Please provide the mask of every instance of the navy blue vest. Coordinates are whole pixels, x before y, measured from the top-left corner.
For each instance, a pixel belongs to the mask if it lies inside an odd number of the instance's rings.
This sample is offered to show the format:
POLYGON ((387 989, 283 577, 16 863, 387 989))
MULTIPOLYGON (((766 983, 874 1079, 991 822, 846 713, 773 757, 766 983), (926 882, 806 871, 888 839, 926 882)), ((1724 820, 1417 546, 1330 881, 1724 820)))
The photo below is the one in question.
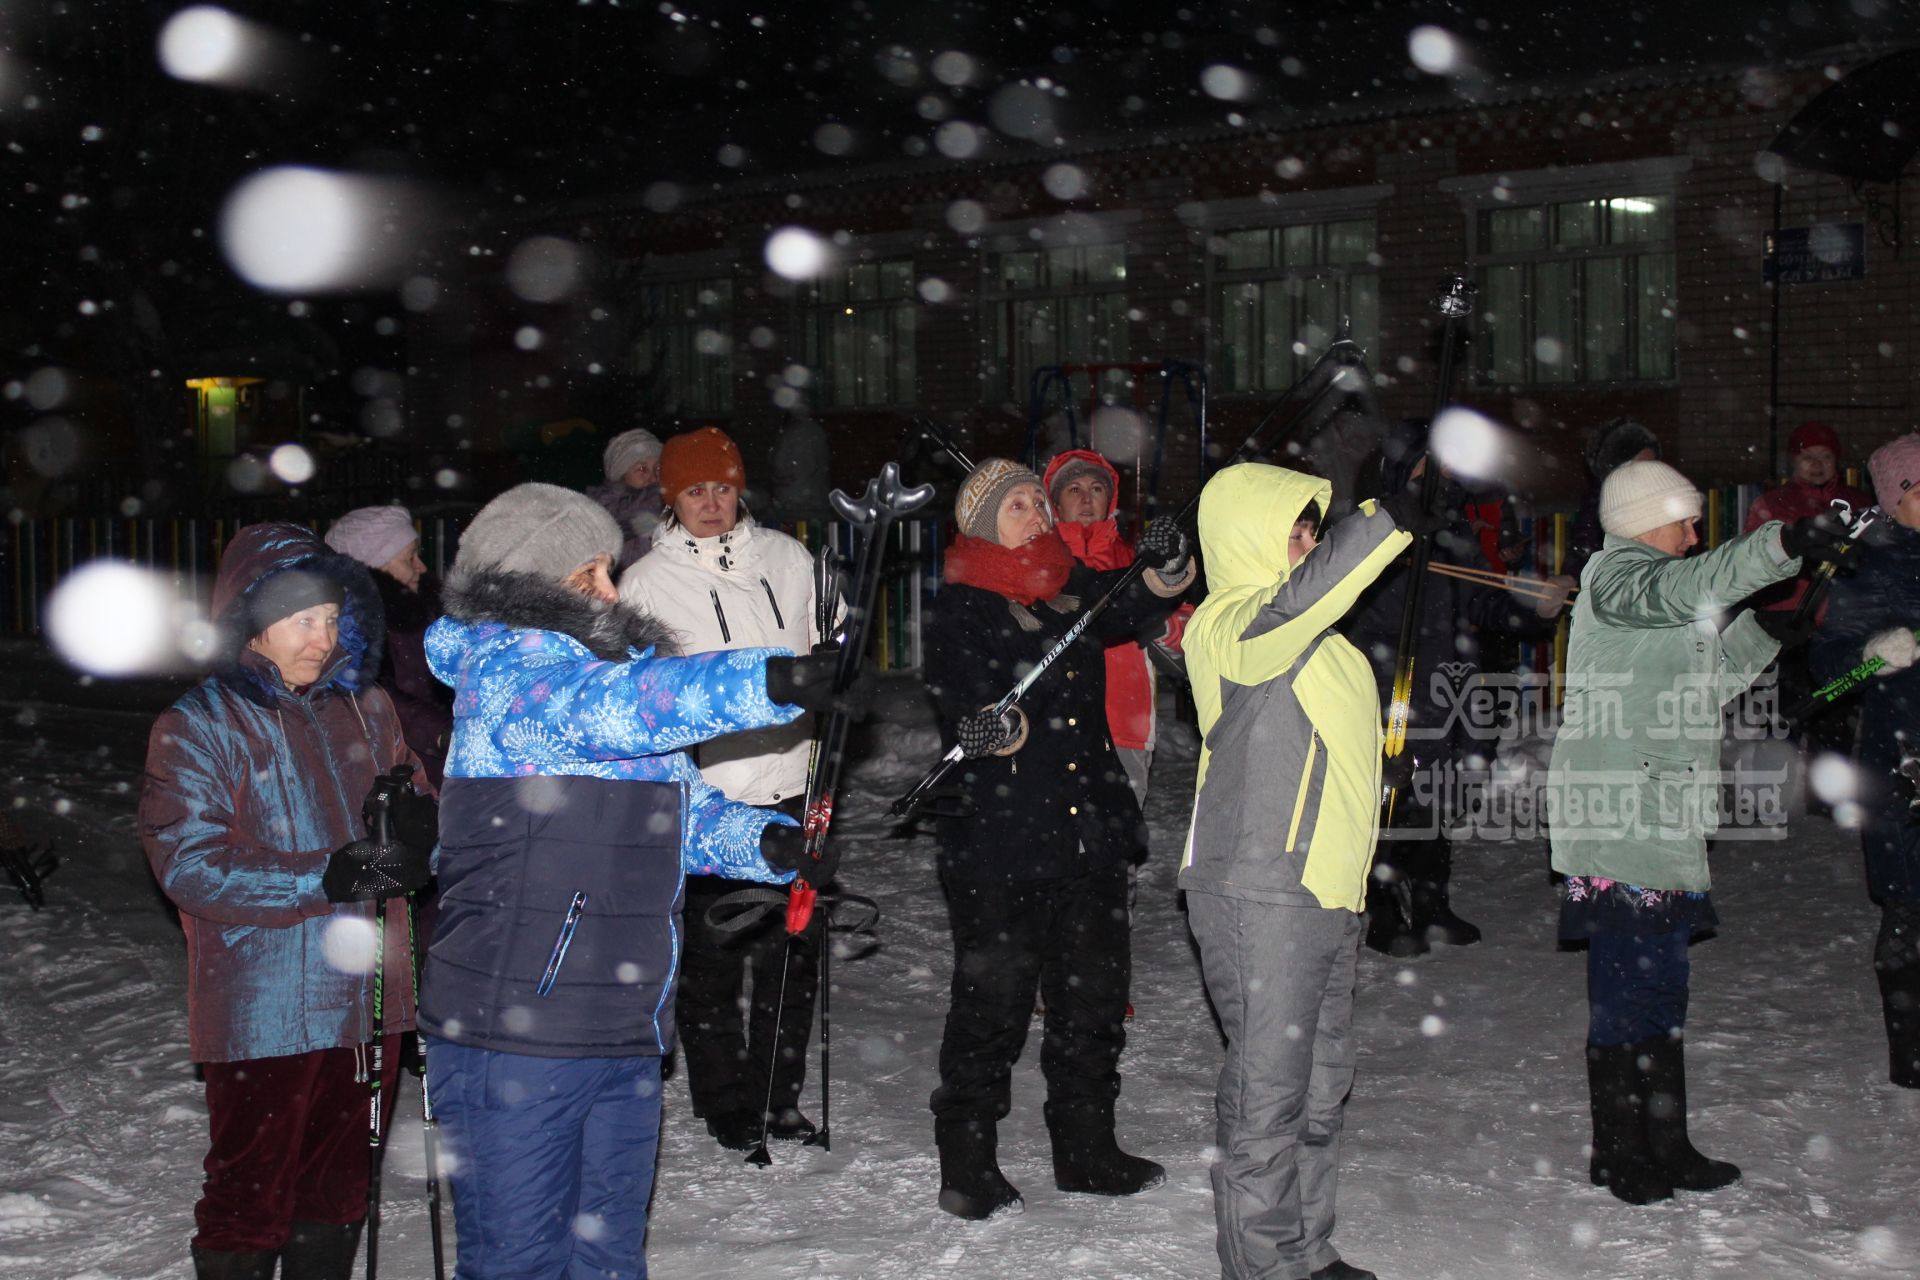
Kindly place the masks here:
POLYGON ((431 1035, 466 1045, 545 1058, 662 1055, 674 1046, 673 1003, 678 967, 683 878, 680 857, 684 791, 680 784, 559 776, 448 778, 442 791, 438 918, 430 941, 421 995, 420 1026, 431 1035))

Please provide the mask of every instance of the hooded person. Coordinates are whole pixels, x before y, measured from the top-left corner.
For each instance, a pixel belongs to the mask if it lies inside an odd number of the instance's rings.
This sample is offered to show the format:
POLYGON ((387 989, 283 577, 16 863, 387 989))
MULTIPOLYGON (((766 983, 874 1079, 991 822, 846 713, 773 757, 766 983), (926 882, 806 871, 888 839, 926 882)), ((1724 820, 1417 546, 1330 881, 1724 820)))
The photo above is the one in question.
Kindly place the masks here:
MULTIPOLYGON (((1077 562, 1097 570, 1123 569, 1134 562, 1133 545, 1120 531, 1117 517, 1120 477, 1108 459, 1089 449, 1072 449, 1054 456, 1042 478, 1057 519, 1057 530, 1077 562)), ((1183 603, 1146 637, 1129 637, 1106 648, 1107 723, 1111 739, 1139 802, 1144 806, 1157 730, 1157 683, 1146 645, 1158 643, 1168 655, 1178 655, 1180 635, 1193 608, 1183 603)))
POLYGON ((1602 487, 1614 470, 1630 461, 1652 461, 1661 458, 1661 447, 1655 432, 1633 417, 1621 416, 1606 420, 1589 433, 1582 454, 1589 483, 1573 524, 1569 545, 1561 567, 1563 572, 1577 578, 1589 558, 1601 548, 1605 534, 1599 512, 1602 487))
MULTIPOLYGON (((590 498, 532 482, 506 491, 480 511, 464 533, 444 591, 447 614, 428 629, 428 661, 456 695, 437 864, 441 910, 423 974, 420 1020, 436 1117, 449 1155, 462 1275, 643 1277, 647 1211, 659 1133, 661 1057, 673 1048, 683 880, 692 873, 784 884, 807 854, 792 818, 733 802, 701 778, 685 748, 727 734, 791 723, 829 693, 835 657, 794 656, 780 647, 674 657, 671 629, 619 601, 608 573, 623 540, 615 521, 590 498)), ((823 883, 833 872, 823 859, 808 876, 823 883)))
MULTIPOLYGON (((1788 523, 1829 512, 1836 500, 1845 501, 1856 515, 1875 501, 1867 492, 1844 482, 1841 466, 1843 456, 1838 433, 1829 425, 1815 420, 1801 423, 1788 437, 1787 446, 1790 474, 1784 483, 1759 495, 1747 510, 1742 532, 1750 532, 1769 521, 1788 523)), ((1760 595, 1754 604, 1772 611, 1791 611, 1798 607, 1810 584, 1803 576, 1760 595)))
POLYGON ((1409 532, 1430 532, 1440 524, 1403 491, 1363 505, 1317 540, 1320 515, 1333 499, 1330 483, 1282 467, 1250 462, 1221 469, 1201 492, 1198 524, 1209 589, 1187 628, 1185 647, 1203 741, 1191 827, 1179 879, 1206 986, 1228 1043, 1216 1093, 1216 1153, 1211 1173, 1222 1276, 1306 1276, 1372 1280, 1373 1274, 1344 1262, 1332 1242, 1341 1132, 1355 1067, 1352 1020, 1357 958, 1380 800, 1383 738, 1380 705, 1369 660, 1333 627, 1410 542, 1409 532))
POLYGON ((1906 434, 1875 451, 1868 462, 1877 501, 1888 517, 1849 557, 1854 569, 1833 579, 1830 608, 1811 645, 1811 678, 1822 683, 1839 677, 1864 660, 1879 658, 1883 664, 1859 702, 1858 777, 1865 820, 1860 829, 1869 898, 1881 909, 1881 919, 1873 957, 1889 1051, 1889 1080, 1906 1089, 1920 1089, 1920 821, 1916 812, 1915 778, 1920 776, 1920 670, 1915 629, 1920 627, 1920 434, 1906 434))
POLYGON ((615 435, 603 450, 604 483, 590 488, 585 493, 608 512, 620 529, 623 542, 612 571, 616 576, 648 552, 654 530, 664 514, 660 483, 660 461, 664 447, 657 436, 644 428, 635 428, 615 435))
POLYGON ((1584 570, 1569 634, 1563 719, 1553 747, 1547 781, 1553 869, 1566 876, 1559 929, 1563 942, 1586 943, 1589 1014, 1586 1054, 1593 1139, 1589 1179, 1633 1205, 1670 1198, 1676 1189, 1707 1192, 1739 1179, 1737 1166, 1702 1156, 1688 1138, 1684 1040, 1690 977, 1688 947, 1693 935, 1718 923, 1710 899, 1709 842, 1718 828, 1722 709, 1750 685, 1786 645, 1807 639, 1788 614, 1741 610, 1722 628, 1721 614, 1756 591, 1797 574, 1804 556, 1832 556, 1834 531, 1815 517, 1786 526, 1773 521, 1694 557, 1702 496, 1684 475, 1662 462, 1641 459, 1619 466, 1604 482, 1599 508, 1606 539, 1584 570))
MULTIPOLYGON (((366 1061, 375 1023, 376 973, 387 974, 381 1018, 385 1124, 397 1076, 400 1034, 414 1025, 407 915, 381 912, 380 954, 343 960, 336 943, 344 935, 374 939, 375 905, 336 875, 372 834, 364 816, 394 766, 418 767, 390 698, 373 682, 381 640, 380 607, 367 571, 297 524, 263 523, 240 528, 223 553, 212 594, 213 617, 225 644, 217 670, 160 715, 151 733, 138 819, 144 851, 162 891, 177 908, 188 951, 188 1046, 205 1079, 210 1142, 191 1255, 202 1280, 270 1280, 278 1260, 288 1275, 347 1280, 363 1225, 368 1188, 366 1061)), ((417 888, 426 878, 431 829, 406 852, 392 893, 417 888)))
MULTIPOLYGON (((687 884, 686 931, 677 1015, 692 1107, 721 1146, 746 1151, 766 1136, 804 1140, 816 1127, 799 1109, 818 980, 818 952, 825 921, 789 942, 783 919, 774 914, 747 928, 721 928, 707 919, 710 908, 743 885, 723 876, 707 876, 687 884)), ((668 512, 650 552, 620 577, 620 599, 670 628, 682 653, 707 653, 770 646, 806 653, 827 638, 819 633, 813 558, 799 541, 756 522, 739 501, 746 479, 739 450, 725 433, 710 427, 670 438, 662 457, 662 489, 668 512)), ((696 753, 703 779, 733 800, 802 816, 815 728, 810 716, 789 723, 701 743, 696 753)))
MULTIPOLYGON (((1414 637, 1415 683, 1408 710, 1407 742, 1395 768, 1396 802, 1376 855, 1368 892, 1366 946, 1402 958, 1426 953, 1433 942, 1464 946, 1479 941, 1482 931, 1454 911, 1451 898, 1452 843, 1447 833, 1462 791, 1487 777, 1497 747, 1496 732, 1474 737, 1478 722, 1459 713, 1483 670, 1480 660, 1482 636, 1550 635, 1565 607, 1574 579, 1562 576, 1539 583, 1539 596, 1519 596, 1499 587, 1430 574, 1423 583, 1414 637)), ((1394 562, 1360 593, 1354 609, 1340 624, 1341 633, 1370 659, 1381 705, 1389 704, 1398 669, 1400 628, 1412 575, 1410 558, 1394 562)), ((1416 502, 1430 460, 1426 420, 1402 420, 1387 431, 1374 465, 1362 470, 1361 496, 1403 495, 1416 502)), ((1444 524, 1432 537, 1431 562, 1474 567, 1480 559, 1479 541, 1464 511, 1467 491, 1449 475, 1441 477, 1437 506, 1444 524)))
POLYGON ((400 715, 407 743, 421 761, 427 780, 436 788, 441 784, 452 721, 450 692, 432 676, 425 659, 424 630, 440 613, 439 585, 420 556, 420 540, 409 511, 401 505, 385 505, 352 509, 329 524, 324 537, 330 549, 357 560, 371 571, 384 617, 384 644, 379 667, 379 682, 392 699, 400 715))
POLYGON ((1165 1178, 1162 1166, 1120 1150, 1113 1132, 1130 971, 1126 868, 1146 851, 1145 822, 1107 733, 1104 648, 1165 618, 1194 576, 1189 545, 1170 519, 1149 524, 1134 551, 1148 566, 1077 637, 1004 717, 991 707, 1125 577, 1127 570, 1096 571, 1076 563, 1054 527, 1040 477, 1006 459, 987 459, 960 486, 955 505, 957 531, 926 630, 925 676, 944 734, 965 756, 958 783, 974 803, 970 814, 939 819, 939 873, 950 911, 955 961, 939 1061, 940 1081, 930 1100, 940 1161, 940 1208, 976 1220, 1022 1203, 998 1163, 997 1127, 1011 1109, 1011 1076, 1040 992, 1045 998, 1042 1062, 1056 1187, 1075 1192, 1121 1196, 1145 1190, 1165 1178))

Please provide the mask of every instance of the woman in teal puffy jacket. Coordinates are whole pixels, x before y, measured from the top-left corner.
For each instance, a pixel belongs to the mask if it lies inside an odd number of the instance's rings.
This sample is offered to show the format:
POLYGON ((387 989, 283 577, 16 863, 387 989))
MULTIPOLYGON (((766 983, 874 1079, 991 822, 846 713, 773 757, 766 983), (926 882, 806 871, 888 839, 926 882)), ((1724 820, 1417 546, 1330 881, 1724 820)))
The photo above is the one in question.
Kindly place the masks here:
POLYGON ((1553 868, 1568 877, 1560 927, 1562 940, 1588 943, 1588 1062, 1593 1131, 1591 1180, 1631 1204, 1669 1198, 1675 1189, 1712 1190, 1739 1178, 1735 1165, 1702 1157, 1687 1137, 1683 1040, 1689 984, 1688 946, 1693 934, 1717 923, 1708 894, 1707 840, 1717 829, 1722 710, 1771 664, 1790 634, 1789 615, 1743 611, 1721 630, 1716 618, 1748 595, 1798 572, 1803 554, 1818 554, 1832 539, 1810 521, 1790 526, 1772 522, 1693 559, 1702 497, 1678 471, 1656 460, 1621 465, 1605 481, 1599 506, 1605 541, 1583 570, 1580 596, 1572 614, 1564 715, 1548 772, 1553 868))
MULTIPOLYGON (((243 527, 225 551, 213 591, 213 616, 232 645, 223 667, 164 712, 152 730, 139 818, 145 852, 162 889, 178 909, 189 953, 189 1046, 205 1077, 211 1137, 192 1253, 200 1276, 268 1279, 279 1257, 290 1274, 346 1277, 365 1214, 368 1175, 366 1079, 377 955, 371 902, 329 902, 322 881, 331 853, 366 835, 360 815, 377 776, 398 764, 418 766, 388 695, 374 684, 382 623, 377 594, 366 570, 298 525, 275 523, 243 527)), ((384 1096, 391 1100, 400 1033, 414 1025, 406 915, 389 911, 384 936, 384 1096)))

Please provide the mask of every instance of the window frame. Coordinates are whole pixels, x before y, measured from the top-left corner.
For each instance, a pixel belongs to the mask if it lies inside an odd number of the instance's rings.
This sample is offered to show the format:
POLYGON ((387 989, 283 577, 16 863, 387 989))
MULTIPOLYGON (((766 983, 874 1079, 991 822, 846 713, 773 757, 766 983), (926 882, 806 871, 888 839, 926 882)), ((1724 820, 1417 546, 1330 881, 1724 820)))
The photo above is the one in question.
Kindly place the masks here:
POLYGON ((877 412, 912 408, 918 401, 920 366, 917 347, 920 329, 915 251, 919 246, 919 237, 894 235, 869 238, 839 249, 827 273, 793 286, 790 325, 796 359, 809 371, 805 401, 815 413, 877 412), (835 334, 845 318, 855 321, 844 340, 856 343, 866 336, 866 320, 879 315, 887 348, 886 388, 882 398, 839 401, 832 398, 846 386, 865 386, 864 374, 856 374, 852 385, 832 372, 845 364, 833 356, 840 348, 835 334), (825 296, 822 281, 829 276, 838 280, 859 269, 874 268, 878 282, 883 286, 890 266, 904 266, 904 291, 896 295, 877 291, 873 297, 854 297, 850 279, 838 296, 825 296))
MULTIPOLYGON (((704 254, 645 260, 637 273, 634 286, 643 301, 652 290, 669 290, 690 286, 725 285, 725 300, 717 313, 721 323, 707 324, 701 315, 671 317, 663 326, 676 335, 684 332, 686 353, 691 360, 708 359, 719 363, 716 385, 720 391, 720 404, 707 404, 703 398, 662 400, 659 407, 669 414, 688 413, 704 416, 725 416, 735 413, 736 343, 733 331, 739 294, 730 256, 704 254), (698 332, 703 328, 715 328, 726 341, 725 353, 698 352, 698 332)), ((637 377, 645 378, 652 370, 650 337, 660 326, 659 322, 636 324, 625 355, 629 370, 637 377)), ((682 354, 677 336, 666 357, 670 362, 682 354)), ((706 386, 704 379, 695 378, 694 386, 706 386)))
MULTIPOLYGON (((995 224, 981 229, 974 242, 978 251, 982 404, 989 406, 1011 403, 1028 413, 1034 370, 1061 363, 1108 362, 1123 363, 1132 360, 1133 309, 1128 299, 1133 282, 1128 272, 1134 256, 1127 230, 1142 217, 1136 209, 995 224), (1053 324, 1054 356, 1021 371, 1018 351, 1006 350, 1016 320, 1007 311, 1020 302, 1055 302, 1078 298, 1117 299, 1119 310, 1116 326, 1120 349, 1109 352, 1061 353, 1068 326, 1053 324), (1045 288, 1014 290, 1005 284, 1004 258, 1017 254, 1037 254, 1046 263, 1049 255, 1065 250, 1086 251, 1112 248, 1119 252, 1120 275, 1114 280, 1074 280, 1061 289, 1050 279, 1045 288)), ((1126 376, 1114 370, 1103 383, 1103 392, 1125 396, 1126 376)))
MULTIPOLYGON (((1678 338, 1679 292, 1678 267, 1679 180, 1693 165, 1688 157, 1657 157, 1630 162, 1444 179, 1439 185, 1462 203, 1469 268, 1481 292, 1474 322, 1477 351, 1467 375, 1476 389, 1526 394, 1579 393, 1623 389, 1670 389, 1680 384, 1682 356, 1678 338), (1658 240, 1607 239, 1601 226, 1585 244, 1556 243, 1554 223, 1569 205, 1655 198, 1668 202, 1668 233, 1658 240), (1630 376, 1591 376, 1586 368, 1593 289, 1590 264, 1607 261, 1624 264, 1616 283, 1626 331, 1617 344, 1634 371, 1630 376), (1499 359, 1499 347, 1486 337, 1492 270, 1521 267, 1522 331, 1517 340, 1521 367, 1517 378, 1499 375, 1490 362, 1499 359), (1666 319, 1665 371, 1642 377, 1644 315, 1631 298, 1648 260, 1665 259, 1665 291, 1672 313, 1666 319), (1534 282, 1539 271, 1563 265, 1569 279, 1564 302, 1566 378, 1541 378, 1539 355, 1541 290, 1534 282), (1530 209, 1546 211, 1540 246, 1496 252, 1488 247, 1492 213, 1530 209)), ((1609 207, 1604 218, 1609 223, 1618 215, 1609 207)))

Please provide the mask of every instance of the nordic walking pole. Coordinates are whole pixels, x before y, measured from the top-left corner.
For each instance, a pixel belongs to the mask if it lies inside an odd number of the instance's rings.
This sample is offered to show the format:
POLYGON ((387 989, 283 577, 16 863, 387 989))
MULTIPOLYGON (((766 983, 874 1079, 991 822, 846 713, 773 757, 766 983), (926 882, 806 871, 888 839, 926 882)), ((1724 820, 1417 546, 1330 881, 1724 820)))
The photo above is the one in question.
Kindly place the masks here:
MULTIPOLYGON (((844 520, 862 533, 848 596, 848 614, 833 685, 835 695, 842 695, 852 686, 863 662, 878 594, 889 529, 895 520, 920 508, 933 496, 933 486, 902 487, 897 462, 887 462, 857 500, 836 489, 829 500, 844 520)), ((852 719, 837 701, 822 730, 818 766, 811 777, 803 825, 807 856, 818 862, 825 851, 852 719)), ((805 875, 797 875, 790 884, 786 913, 788 940, 775 1012, 774 1049, 770 1056, 766 1099, 771 1106, 779 1029, 793 939, 811 927, 818 889, 805 875)), ((772 1163, 766 1144, 768 1107, 762 1107, 761 1140, 745 1162, 762 1166, 772 1163)))
MULTIPOLYGON (((419 1066, 418 1076, 422 1095, 422 1120, 425 1149, 430 1235, 433 1255, 435 1280, 445 1280, 444 1243, 438 1165, 437 1122, 433 1113, 427 1071, 427 1052, 424 1034, 416 1029, 415 1043, 419 1066)), ((418 947, 415 930, 415 903, 411 894, 406 898, 410 965, 414 1008, 417 1023, 419 1006, 419 974, 418 947)))
MULTIPOLYGON (((1433 543, 1430 535, 1414 539, 1411 566, 1399 628, 1395 678, 1386 723, 1384 754, 1390 760, 1405 752, 1416 660, 1421 601, 1433 543)), ((1456 365, 1455 352, 1460 329, 1474 307, 1477 288, 1459 275, 1444 278, 1431 304, 1443 318, 1431 425, 1450 403, 1456 365)), ((1440 492, 1440 465, 1429 449, 1419 492, 1420 510, 1431 514, 1440 492)), ((1383 826, 1390 826, 1398 789, 1391 787, 1385 789, 1383 826)))
MULTIPOLYGON (((818 943, 817 973, 817 999, 820 1023, 820 1063, 821 1123, 818 1131, 806 1139, 807 1143, 831 1151, 830 1094, 830 1039, 831 933, 823 922, 818 943)), ((830 543, 823 543, 815 565, 816 636, 823 640, 831 633, 839 594, 830 543)), ((817 734, 809 774, 808 796, 813 797, 815 772, 820 764, 821 740, 817 734)))
MULTIPOLYGON (((376 902, 376 952, 374 969, 369 1078, 369 1170, 366 1224, 367 1251, 366 1280, 377 1280, 378 1244, 382 1158, 382 1138, 381 1131, 384 1020, 384 964, 387 900, 383 897, 376 902)), ((376 812, 379 829, 375 839, 386 843, 386 807, 383 801, 376 812)))
MULTIPOLYGON (((1343 385, 1342 373, 1331 376, 1286 419, 1268 440, 1268 425, 1331 360, 1342 365, 1344 371, 1359 369, 1364 376, 1364 359, 1357 345, 1347 338, 1337 339, 1264 415, 1226 465, 1254 460, 1278 445, 1312 412, 1329 392, 1336 388, 1351 394, 1353 388, 1343 385)), ((1145 561, 1135 560, 1106 594, 1092 604, 1028 673, 993 705, 994 715, 1005 715, 1060 656, 1069 650, 1094 620, 1147 569, 1145 561)), ((896 799, 888 809, 889 817, 909 818, 923 806, 944 777, 964 758, 956 743, 913 788, 896 799)), ((1172 518, 1184 526, 1197 510, 1201 496, 1197 493, 1172 518)))
MULTIPOLYGON (((1885 659, 1876 657, 1867 659, 1818 689, 1785 713, 1784 719, 1790 724, 1798 724, 1821 712, 1861 686, 1886 666, 1885 659)), ((1916 640, 1920 640, 1920 630, 1915 630, 1916 640)))

